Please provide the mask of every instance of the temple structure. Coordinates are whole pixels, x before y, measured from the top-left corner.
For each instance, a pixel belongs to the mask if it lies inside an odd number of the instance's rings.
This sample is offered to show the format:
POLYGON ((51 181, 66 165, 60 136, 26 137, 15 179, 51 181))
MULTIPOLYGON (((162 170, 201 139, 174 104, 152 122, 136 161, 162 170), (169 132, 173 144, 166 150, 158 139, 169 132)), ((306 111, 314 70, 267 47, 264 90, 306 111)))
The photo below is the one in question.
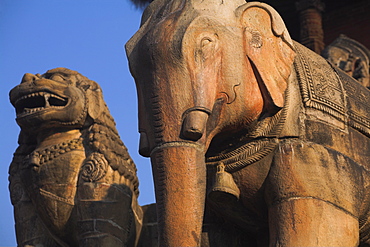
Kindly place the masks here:
POLYGON ((261 0, 275 8, 283 18, 293 39, 298 41, 318 53, 321 53, 324 47, 332 43, 340 34, 344 34, 349 37, 359 42, 369 48, 370 46, 370 35, 363 30, 370 26, 370 1, 364 0, 353 1, 349 0, 287 0, 283 1, 267 0, 261 0))

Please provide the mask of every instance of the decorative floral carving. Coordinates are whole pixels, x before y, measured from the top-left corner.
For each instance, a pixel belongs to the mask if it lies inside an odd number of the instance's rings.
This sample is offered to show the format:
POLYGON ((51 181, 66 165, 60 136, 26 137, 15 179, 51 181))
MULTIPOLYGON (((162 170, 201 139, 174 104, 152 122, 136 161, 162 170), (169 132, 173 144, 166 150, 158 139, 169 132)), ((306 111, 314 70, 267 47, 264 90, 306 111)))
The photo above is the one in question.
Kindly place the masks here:
POLYGON ((250 44, 255 48, 261 48, 263 44, 262 38, 260 32, 256 30, 251 30, 250 32, 252 37, 250 41, 250 44))
POLYGON ((106 174, 108 167, 108 162, 105 158, 103 154, 97 153, 92 153, 86 161, 82 167, 81 175, 84 180, 90 182, 95 182, 103 178, 106 174))
POLYGON ((11 203, 14 205, 20 201, 22 199, 24 192, 23 188, 21 183, 17 182, 13 183, 15 184, 11 183, 10 186, 10 191, 11 191, 10 195, 11 199, 11 203))

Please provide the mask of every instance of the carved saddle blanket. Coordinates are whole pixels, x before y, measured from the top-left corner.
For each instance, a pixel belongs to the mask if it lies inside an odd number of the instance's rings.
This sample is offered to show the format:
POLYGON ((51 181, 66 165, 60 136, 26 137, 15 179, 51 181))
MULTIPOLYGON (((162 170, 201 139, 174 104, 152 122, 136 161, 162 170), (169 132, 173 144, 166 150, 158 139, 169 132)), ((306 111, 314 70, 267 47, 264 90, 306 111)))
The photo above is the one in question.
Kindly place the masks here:
MULTIPOLYGON (((339 69, 332 65, 322 57, 298 43, 295 44, 297 55, 294 63, 298 78, 298 82, 303 100, 304 107, 308 108, 312 108, 328 114, 346 125, 350 126, 370 138, 370 90, 364 87, 357 81, 339 69)), ((258 135, 267 138, 258 138, 243 144, 236 148, 227 149, 223 152, 215 156, 208 156, 206 160, 208 167, 216 167, 221 161, 225 166, 225 172, 234 172, 260 160, 272 151, 277 146, 279 133, 285 122, 285 113, 283 112, 267 125, 261 124, 261 126, 271 126, 266 132, 258 135)))
POLYGON ((367 89, 354 79, 341 70, 332 65, 326 60, 312 51, 295 42, 297 57, 295 64, 301 90, 304 106, 317 109, 326 113, 345 123, 364 134, 370 137, 370 90, 367 89))

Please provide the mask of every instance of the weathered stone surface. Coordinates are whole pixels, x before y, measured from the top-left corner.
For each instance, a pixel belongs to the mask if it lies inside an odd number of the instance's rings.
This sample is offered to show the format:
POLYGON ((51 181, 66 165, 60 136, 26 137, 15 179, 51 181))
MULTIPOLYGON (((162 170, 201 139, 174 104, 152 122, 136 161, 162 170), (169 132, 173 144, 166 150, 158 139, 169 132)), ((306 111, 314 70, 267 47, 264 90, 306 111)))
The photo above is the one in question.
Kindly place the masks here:
MULTIPOLYGON (((238 1, 158 0, 149 5, 143 15, 141 28, 126 45, 131 70, 136 82, 139 99, 140 154, 151 157, 156 190, 159 246, 354 246, 370 244, 369 220, 370 118, 370 91, 317 54, 291 40, 280 16, 269 6, 263 3, 238 1)), ((151 229, 146 236, 154 236, 151 229)))
POLYGON ((340 35, 335 41, 325 48, 325 49, 322 53, 323 56, 335 65, 360 82, 364 86, 370 88, 370 78, 369 74, 370 62, 370 52, 365 46, 358 42, 344 35, 340 35))
POLYGON ((325 4, 320 0, 300 0, 296 2, 296 7, 299 14, 300 26, 300 42, 307 47, 319 54, 324 48, 324 34, 322 24, 322 13, 325 8, 325 4))
POLYGON ((142 211, 137 203, 138 191, 138 181, 136 175, 136 168, 119 136, 112 118, 104 101, 99 85, 78 73, 64 68, 50 70, 42 75, 25 74, 20 85, 11 90, 10 99, 17 112, 17 122, 21 128, 19 143, 9 170, 10 190, 15 217, 18 246, 134 246, 140 234, 142 218, 142 211))

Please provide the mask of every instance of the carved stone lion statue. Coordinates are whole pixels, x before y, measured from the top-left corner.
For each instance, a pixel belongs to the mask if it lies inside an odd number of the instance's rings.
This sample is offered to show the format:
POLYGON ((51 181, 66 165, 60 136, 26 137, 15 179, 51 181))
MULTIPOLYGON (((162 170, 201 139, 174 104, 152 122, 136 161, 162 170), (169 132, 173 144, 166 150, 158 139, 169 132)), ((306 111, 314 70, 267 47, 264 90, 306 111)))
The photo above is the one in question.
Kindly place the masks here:
POLYGON ((98 84, 75 71, 63 68, 55 68, 42 75, 25 74, 20 85, 10 91, 10 100, 16 111, 16 120, 21 129, 19 137, 19 144, 9 169, 10 191, 15 216, 17 240, 19 246, 134 246, 141 231, 142 211, 137 202, 139 192, 135 166, 119 136, 113 119, 103 99, 102 92, 98 84))

